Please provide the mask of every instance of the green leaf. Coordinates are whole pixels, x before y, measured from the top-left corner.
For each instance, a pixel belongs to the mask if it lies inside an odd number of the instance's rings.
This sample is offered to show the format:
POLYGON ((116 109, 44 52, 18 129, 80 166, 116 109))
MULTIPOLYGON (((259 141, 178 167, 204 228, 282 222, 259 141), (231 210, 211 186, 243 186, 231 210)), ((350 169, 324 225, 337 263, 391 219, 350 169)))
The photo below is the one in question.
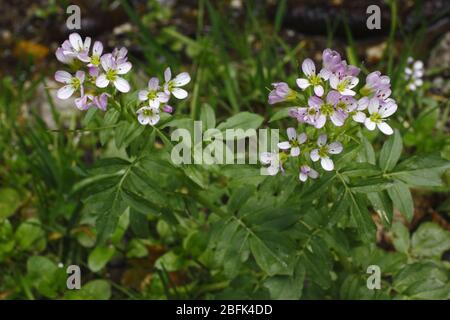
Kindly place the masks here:
POLYGON ((279 233, 271 232, 266 232, 258 235, 254 234, 250 238, 250 249, 259 267, 269 275, 274 275, 278 274, 283 275, 288 275, 292 274, 292 254, 293 246, 291 245, 286 237, 279 233))
POLYGON ((292 108, 290 107, 286 108, 283 108, 275 112, 270 118, 269 123, 279 120, 289 117, 289 110, 292 108))
POLYGON ((372 192, 367 194, 367 196, 372 205, 376 211, 386 224, 389 225, 392 223, 393 215, 393 205, 386 191, 382 191, 378 192, 372 192))
POLYGON ((290 299, 297 300, 301 298, 302 294, 305 277, 305 268, 303 264, 299 262, 296 265, 293 276, 276 276, 269 278, 264 282, 264 286, 269 290, 271 298, 279 300, 288 300, 290 299))
POLYGON ((27 264, 27 278, 30 283, 36 288, 38 292, 46 297, 51 298, 56 298, 59 290, 65 286, 65 279, 66 279, 64 270, 57 267, 55 263, 46 257, 40 256, 33 256, 28 259, 27 264))
POLYGON ((396 181, 391 188, 387 190, 389 196, 393 202, 395 208, 397 208, 405 217, 409 223, 412 219, 414 214, 414 205, 410 190, 407 185, 400 181, 396 181))
POLYGON ((419 227, 412 237, 412 254, 419 257, 435 257, 440 258, 445 251, 450 250, 450 232, 441 228, 441 227, 434 223, 430 222, 425 222, 419 227))
POLYGON ((399 179, 411 186, 423 187, 442 186, 442 181, 441 176, 446 170, 450 168, 450 162, 436 155, 429 155, 427 156, 414 156, 400 163, 390 175, 391 176, 399 179))
POLYGON ((92 280, 82 286, 80 290, 67 291, 63 298, 73 300, 106 300, 110 299, 111 295, 111 287, 108 281, 104 280, 92 280))
POLYGON ((363 132, 359 132, 358 135, 360 138, 362 143, 362 147, 358 157, 361 162, 366 162, 375 165, 376 163, 376 159, 375 152, 371 143, 362 133, 363 132))
POLYGON ((356 183, 353 183, 350 187, 353 192, 366 193, 376 192, 390 188, 393 184, 391 181, 388 181, 382 178, 367 178, 362 180, 361 180, 356 183))
POLYGON ((15 233, 15 239, 19 250, 31 250, 35 249, 39 251, 43 250, 46 246, 46 242, 45 233, 43 229, 39 220, 35 218, 31 218, 20 224, 15 233))
POLYGON ((108 263, 115 253, 116 249, 112 246, 97 246, 94 250, 90 252, 88 259, 88 266, 91 271, 96 272, 97 272, 104 268, 107 263, 108 263))
POLYGON ((402 138, 398 130, 395 128, 394 134, 390 136, 388 140, 384 144, 381 150, 380 155, 379 161, 381 169, 385 172, 390 171, 394 168, 400 158, 403 146, 402 143, 402 138))
POLYGON ((359 177, 372 176, 381 174, 381 173, 380 169, 376 166, 372 164, 365 162, 363 163, 351 163, 342 168, 340 171, 343 175, 350 177, 359 177))
POLYGON ((352 199, 351 205, 352 203, 350 212, 356 224, 358 232, 362 240, 368 243, 375 242, 375 236, 376 228, 371 216, 367 208, 364 200, 361 195, 355 194, 350 193, 351 201, 352 199))
POLYGON ((217 127, 219 130, 224 131, 227 129, 244 129, 242 130, 251 129, 256 129, 260 127, 264 120, 264 118, 258 114, 247 112, 241 112, 229 118, 224 122, 220 123, 217 127))
POLYGON ((234 213, 238 211, 247 201, 250 197, 255 191, 255 187, 247 185, 243 185, 243 186, 236 188, 233 192, 228 203, 228 210, 230 213, 234 213))
POLYGON ((395 222, 392 227, 393 237, 393 244, 396 250, 400 252, 408 254, 408 253, 410 246, 410 236, 408 228, 403 224, 399 222, 395 222))
POLYGON ((142 238, 148 238, 150 235, 149 225, 148 223, 147 216, 139 211, 132 208, 131 210, 130 208, 130 225, 131 229, 137 237, 142 238))
POLYGON ((0 191, 0 221, 7 218, 12 215, 13 215, 20 205, 20 197, 18 193, 15 189, 7 188, 1 188, 0 191))
POLYGON ((205 130, 215 128, 216 124, 216 120, 215 113, 213 109, 209 104, 205 103, 202 107, 200 115, 200 121, 202 121, 204 131, 205 130))

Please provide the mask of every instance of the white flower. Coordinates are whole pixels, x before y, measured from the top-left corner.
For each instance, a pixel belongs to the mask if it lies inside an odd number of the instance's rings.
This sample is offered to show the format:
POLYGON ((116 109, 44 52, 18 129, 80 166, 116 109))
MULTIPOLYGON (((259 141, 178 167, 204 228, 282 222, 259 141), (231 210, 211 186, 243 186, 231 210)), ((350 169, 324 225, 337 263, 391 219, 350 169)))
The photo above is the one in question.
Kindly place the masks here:
POLYGON ((102 74, 98 76, 95 83, 98 88, 104 88, 108 86, 109 82, 113 82, 116 89, 123 93, 129 92, 130 88, 128 81, 117 75, 122 75, 128 73, 132 66, 130 62, 125 62, 117 63, 113 58, 112 54, 106 54, 101 57, 101 64, 106 73, 102 74))
POLYGON ((307 134, 303 133, 297 135, 297 133, 295 129, 291 127, 287 129, 287 133, 289 141, 286 141, 278 143, 278 147, 283 150, 289 150, 290 148, 290 156, 295 157, 299 156, 300 152, 300 145, 304 143, 307 139, 307 134))
POLYGON ((170 67, 168 67, 164 72, 164 77, 165 81, 164 88, 164 92, 168 95, 172 94, 178 99, 185 99, 188 95, 187 91, 183 89, 179 88, 189 83, 191 79, 189 74, 187 72, 183 72, 179 74, 173 79, 171 79, 172 76, 170 67))
POLYGON ((280 169, 283 171, 282 165, 279 154, 274 152, 262 152, 260 156, 260 160, 262 164, 269 165, 267 168, 267 171, 269 175, 276 175, 280 169))
POLYGON ((140 124, 145 125, 150 125, 154 126, 158 123, 160 119, 159 110, 158 108, 145 106, 136 111, 138 115, 138 120, 140 124))
POLYGON ((312 85, 314 87, 314 91, 317 96, 322 96, 324 92, 324 89, 321 84, 322 84, 322 79, 320 75, 316 75, 316 70, 314 62, 310 59, 308 58, 303 61, 302 66, 302 70, 305 75, 306 75, 307 79, 303 78, 297 78, 296 82, 300 89, 304 90, 310 86, 312 85))
POLYGON ((380 105, 379 99, 371 99, 368 107, 369 115, 370 116, 365 119, 364 123, 367 129, 373 131, 377 127, 382 132, 387 135, 393 134, 393 130, 385 121, 385 119, 393 114, 397 109, 397 105, 394 100, 389 98, 384 102, 380 105))
POLYGON ((410 66, 405 68, 405 72, 404 76, 407 81, 407 89, 411 91, 414 91, 419 87, 423 85, 423 81, 422 78, 424 74, 424 66, 423 62, 419 60, 415 61, 411 59, 408 59, 408 63, 410 66))
POLYGON ((356 92, 352 90, 359 82, 359 78, 352 76, 340 76, 333 74, 330 78, 330 86, 341 94, 344 95, 353 96, 357 93, 356 92))
POLYGON ((140 101, 149 101, 149 105, 150 107, 159 108, 160 104, 168 102, 169 98, 169 95, 164 92, 157 92, 161 89, 159 85, 159 80, 155 77, 154 77, 149 80, 148 85, 148 90, 144 89, 144 90, 139 91, 138 96, 140 101))
POLYGON ((57 97, 63 100, 67 99, 72 96, 75 91, 80 90, 82 97, 83 95, 83 84, 85 77, 85 73, 82 71, 77 71, 74 77, 69 73, 65 71, 57 71, 55 74, 55 80, 59 82, 66 84, 57 91, 57 97))
POLYGON ((299 178, 300 181, 305 182, 308 178, 309 177, 312 179, 316 179, 318 176, 319 175, 317 171, 313 169, 306 165, 302 165, 300 169, 299 178))
POLYGON ((100 41, 96 41, 93 46, 92 54, 90 58, 89 56, 89 64, 86 66, 91 67, 97 67, 100 65, 102 53, 103 53, 103 45, 100 41))
POLYGON ((311 160, 315 162, 320 159, 322 168, 327 171, 331 171, 334 169, 334 165, 333 160, 329 159, 329 154, 338 154, 342 152, 343 148, 342 144, 336 141, 326 145, 327 139, 327 135, 323 134, 318 137, 317 143, 319 148, 311 150, 310 156, 311 160))
POLYGON ((64 42, 62 46, 62 53, 68 57, 76 57, 80 60, 84 62, 89 62, 89 58, 88 53, 90 48, 91 42, 91 37, 86 37, 84 43, 81 37, 78 33, 73 33, 69 35, 69 40, 64 42))

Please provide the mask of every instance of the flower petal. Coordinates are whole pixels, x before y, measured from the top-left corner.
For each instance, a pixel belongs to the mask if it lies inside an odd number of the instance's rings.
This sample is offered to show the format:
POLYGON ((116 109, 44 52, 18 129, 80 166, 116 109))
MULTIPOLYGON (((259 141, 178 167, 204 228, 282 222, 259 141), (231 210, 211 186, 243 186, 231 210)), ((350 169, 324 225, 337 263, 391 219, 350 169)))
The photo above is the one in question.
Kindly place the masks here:
POLYGON ((72 47, 77 51, 79 51, 83 49, 83 42, 81 36, 77 33, 73 33, 69 35, 69 41, 72 47))
POLYGON ((306 176, 308 175, 302 172, 300 172, 299 175, 299 180, 303 182, 304 182, 306 181, 308 176, 306 176))
POLYGON ((144 116, 141 112, 138 116, 138 120, 140 124, 145 125, 149 124, 150 120, 150 117, 146 116, 144 116))
POLYGON ((310 82, 306 79, 300 78, 296 80, 296 83, 299 88, 303 90, 310 86, 310 82))
POLYGON ((130 62, 126 62, 117 66, 117 74, 124 74, 128 73, 131 69, 132 68, 132 64, 130 62))
POLYGON ((371 121, 370 118, 366 118, 364 123, 366 127, 368 130, 372 131, 374 130, 376 126, 375 122, 371 121))
POLYGON ((320 158, 319 154, 319 150, 317 149, 313 149, 310 154, 310 156, 311 160, 315 162, 319 160, 320 158))
POLYGON ((307 137, 306 133, 302 133, 298 135, 297 138, 298 143, 301 144, 305 143, 307 139, 307 137))
POLYGON ((191 79, 190 75, 186 72, 181 72, 183 73, 178 74, 173 80, 174 85, 177 87, 183 86, 187 84, 191 81, 191 79))
POLYGON ((324 103, 322 99, 316 96, 311 96, 308 100, 308 105, 311 107, 317 108, 323 105, 324 103))
POLYGON ((389 101, 379 108, 379 113, 382 118, 384 118, 388 117, 395 113, 397 109, 397 105, 395 102, 391 101, 389 101))
POLYGON ((326 121, 326 116, 322 114, 316 119, 316 120, 314 124, 314 126, 318 129, 322 128, 325 125, 326 121))
POLYGON ((370 114, 372 114, 376 112, 378 112, 379 108, 379 100, 377 98, 373 98, 369 100, 368 110, 370 114))
POLYGON ((377 124, 378 129, 382 132, 387 135, 392 135, 394 131, 393 130, 386 122, 381 122, 377 124))
POLYGON ((316 72, 314 62, 310 59, 308 58, 304 60, 302 64, 302 69, 303 73, 307 76, 315 75, 316 72))
POLYGON ((260 154, 260 162, 264 164, 268 164, 271 163, 274 157, 274 154, 269 152, 264 152, 260 154))
POLYGON ((75 90, 73 86, 71 85, 65 85, 57 91, 57 97, 60 99, 64 100, 69 98, 73 94, 75 90))
POLYGON ((155 77, 153 77, 149 80, 148 85, 148 89, 151 91, 155 91, 159 89, 159 79, 155 77))
POLYGON ((300 155, 300 148, 298 147, 294 147, 292 148, 291 149, 290 155, 293 157, 296 157, 300 155))
POLYGON ((343 148, 342 144, 340 142, 336 141, 329 144, 329 153, 332 154, 338 154, 342 152, 343 148))
POLYGON ((169 82, 171 79, 171 71, 170 67, 167 67, 164 72, 164 78, 165 82, 169 82))
POLYGON ((354 115, 353 116, 353 120, 360 123, 364 123, 364 122, 366 118, 366 116, 363 112, 359 111, 354 115))
POLYGON ((187 91, 183 89, 179 88, 173 88, 172 93, 177 99, 185 99, 188 95, 187 91))
POLYGON ((318 173, 317 171, 311 168, 310 167, 310 171, 307 174, 310 178, 315 179, 317 178, 319 174, 318 173))
POLYGON ((70 83, 71 79, 72 79, 72 75, 66 71, 63 71, 59 70, 61 71, 56 71, 55 76, 55 80, 62 83, 70 83))
POLYGON ((281 142, 277 144, 278 148, 283 150, 287 150, 287 149, 291 148, 291 143, 290 145, 289 141, 283 141, 285 142, 281 142))
POLYGON ((327 135, 325 134, 323 134, 319 136, 317 141, 317 145, 321 147, 325 145, 327 141, 327 135))
POLYGON ((103 44, 99 41, 95 41, 94 45, 93 46, 93 54, 99 57, 102 55, 103 51, 103 44))
POLYGON ((148 100, 148 97, 149 91, 144 89, 145 90, 140 90, 138 94, 138 97, 140 101, 144 101, 148 100))
POLYGON ((290 126, 287 130, 287 134, 288 138, 290 141, 296 138, 297 136, 297 134, 295 128, 291 127, 290 126))
POLYGON ((318 85, 314 86, 314 91, 317 96, 321 97, 324 93, 324 89, 321 85, 318 85))
POLYGON ((102 75, 98 76, 95 83, 97 87, 102 88, 104 88, 108 86, 109 82, 109 80, 107 79, 105 74, 100 74, 102 75))
POLYGON ((334 165, 333 160, 327 157, 328 158, 321 158, 321 165, 324 170, 328 171, 332 171, 334 169, 334 165))
POLYGON ((128 81, 120 77, 116 77, 116 78, 113 83, 117 90, 123 93, 125 93, 129 92, 130 88, 128 81))

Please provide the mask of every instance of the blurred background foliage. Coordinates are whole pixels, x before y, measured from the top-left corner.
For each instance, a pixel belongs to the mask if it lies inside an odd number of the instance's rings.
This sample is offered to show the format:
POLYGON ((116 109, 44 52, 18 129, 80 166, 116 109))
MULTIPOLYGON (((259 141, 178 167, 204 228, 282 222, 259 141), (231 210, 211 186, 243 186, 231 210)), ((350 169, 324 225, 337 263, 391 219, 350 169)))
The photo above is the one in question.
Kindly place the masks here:
MULTIPOLYGON (((134 87, 142 87, 149 75, 160 75, 168 64, 175 70, 188 70, 193 77, 190 98, 179 104, 175 114, 200 119, 205 109, 214 111, 218 123, 241 111, 257 112, 273 127, 281 127, 286 120, 276 121, 278 109, 267 105, 268 86, 275 81, 294 83, 299 71, 299 64, 307 55, 319 60, 323 48, 332 47, 364 71, 378 69, 389 74, 393 82, 393 95, 399 106, 395 125, 403 137, 403 156, 436 153, 450 161, 449 106, 450 81, 450 8, 447 1, 348 1, 344 0, 216 1, 200 0, 42 1, 1 1, 0 39, 0 299, 29 299, 52 298, 72 299, 269 298, 299 298, 303 287, 303 298, 371 299, 376 298, 449 298, 450 223, 449 172, 444 175, 445 186, 435 188, 416 188, 412 193, 411 219, 407 222, 395 209, 392 229, 377 221, 377 244, 356 246, 338 231, 334 236, 343 238, 342 244, 333 248, 334 255, 319 261, 313 255, 308 262, 319 269, 311 281, 304 281, 304 269, 295 270, 296 286, 289 286, 283 276, 271 277, 246 270, 238 274, 226 264, 232 258, 225 245, 229 239, 211 230, 208 205, 200 198, 184 197, 188 215, 166 214, 144 215, 134 207, 122 215, 111 239, 105 245, 97 246, 90 206, 75 188, 90 170, 101 170, 100 158, 125 156, 126 143, 118 145, 107 139, 108 130, 99 130, 94 115, 84 116, 69 102, 55 101, 53 74, 58 66, 53 52, 69 33, 65 26, 67 5, 75 3, 81 7, 82 35, 102 41, 109 48, 119 45, 128 47, 136 75, 132 80, 134 87), (407 91, 403 74, 408 56, 423 60, 426 70, 424 86, 412 93, 407 91), (78 291, 65 290, 65 265, 78 264, 82 269, 83 288, 78 291), (365 268, 372 262, 381 266, 383 273, 383 290, 367 291, 365 268), (369 4, 379 4, 382 15, 382 30, 366 29, 366 9, 369 4)), ((228 205, 239 193, 240 171, 211 168, 207 195, 228 205)), ((158 163, 157 154, 142 165, 156 182, 167 173, 158 163)), ((308 212, 310 225, 321 228, 324 219, 319 212, 308 212)), ((165 178, 167 189, 180 187, 182 183, 165 178)), ((279 178, 265 184, 268 189, 284 184, 279 178)), ((368 138, 379 150, 382 143, 369 133, 368 138)), ((161 146, 162 139, 153 137, 155 146, 161 146)), ((123 164, 108 163, 105 167, 123 164)))

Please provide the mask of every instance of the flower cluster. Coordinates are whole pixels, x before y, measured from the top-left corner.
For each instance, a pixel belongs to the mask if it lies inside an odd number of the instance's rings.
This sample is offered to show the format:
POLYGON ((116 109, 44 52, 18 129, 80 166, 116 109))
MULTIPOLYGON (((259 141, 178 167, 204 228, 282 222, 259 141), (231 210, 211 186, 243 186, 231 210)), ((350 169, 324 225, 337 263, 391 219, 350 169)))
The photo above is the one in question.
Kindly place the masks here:
POLYGON ((139 91, 138 95, 140 102, 146 104, 137 110, 138 120, 142 125, 154 125, 158 123, 160 119, 160 107, 164 113, 173 113, 173 107, 167 104, 171 95, 178 99, 185 99, 188 95, 187 91, 181 88, 183 86, 189 83, 191 79, 189 74, 186 72, 182 72, 172 79, 172 74, 169 66, 164 72, 164 84, 161 86, 158 78, 153 77, 149 80, 147 88, 139 91))
POLYGON ((72 74, 67 71, 57 71, 55 74, 55 80, 65 85, 56 92, 59 99, 68 99, 75 93, 79 93, 79 97, 75 98, 75 105, 81 110, 86 110, 91 107, 95 107, 105 111, 107 106, 107 102, 113 91, 107 89, 111 85, 120 92, 125 93, 130 91, 130 86, 127 80, 122 77, 132 69, 132 64, 127 60, 127 48, 115 48, 112 53, 103 53, 103 44, 99 41, 95 41, 91 49, 91 38, 87 37, 83 40, 78 33, 72 33, 56 51, 56 56, 59 61, 70 66, 76 71, 72 74))
POLYGON ((281 153, 261 153, 261 163, 268 165, 268 173, 274 175, 280 170, 284 172, 283 165, 289 157, 298 158, 299 178, 303 182, 310 178, 314 179, 318 177, 318 172, 312 168, 312 162, 320 161, 322 168, 327 171, 334 170, 334 163, 330 156, 343 152, 343 144, 337 140, 327 144, 329 136, 338 138, 340 134, 362 122, 369 131, 377 128, 386 135, 392 134, 393 130, 387 122, 388 118, 397 110, 397 103, 390 97, 391 93, 390 78, 377 71, 368 74, 363 85, 358 89, 360 69, 347 63, 338 52, 326 48, 322 54, 323 66, 318 72, 314 63, 310 58, 304 60, 301 67, 304 76, 297 79, 296 83, 302 92, 291 89, 287 83, 283 82, 272 83, 274 88, 269 94, 269 104, 285 102, 295 103, 301 93, 306 97, 307 104, 290 108, 289 116, 296 119, 298 123, 313 126, 316 130, 313 134, 316 138, 309 139, 306 132, 298 133, 295 128, 288 128, 287 133, 288 140, 278 144, 281 153))
POLYGON ((404 75, 405 79, 407 82, 407 90, 414 91, 419 87, 423 86, 423 82, 422 78, 424 74, 424 65, 422 61, 418 60, 415 61, 411 56, 407 60, 407 66, 404 71, 404 75))

